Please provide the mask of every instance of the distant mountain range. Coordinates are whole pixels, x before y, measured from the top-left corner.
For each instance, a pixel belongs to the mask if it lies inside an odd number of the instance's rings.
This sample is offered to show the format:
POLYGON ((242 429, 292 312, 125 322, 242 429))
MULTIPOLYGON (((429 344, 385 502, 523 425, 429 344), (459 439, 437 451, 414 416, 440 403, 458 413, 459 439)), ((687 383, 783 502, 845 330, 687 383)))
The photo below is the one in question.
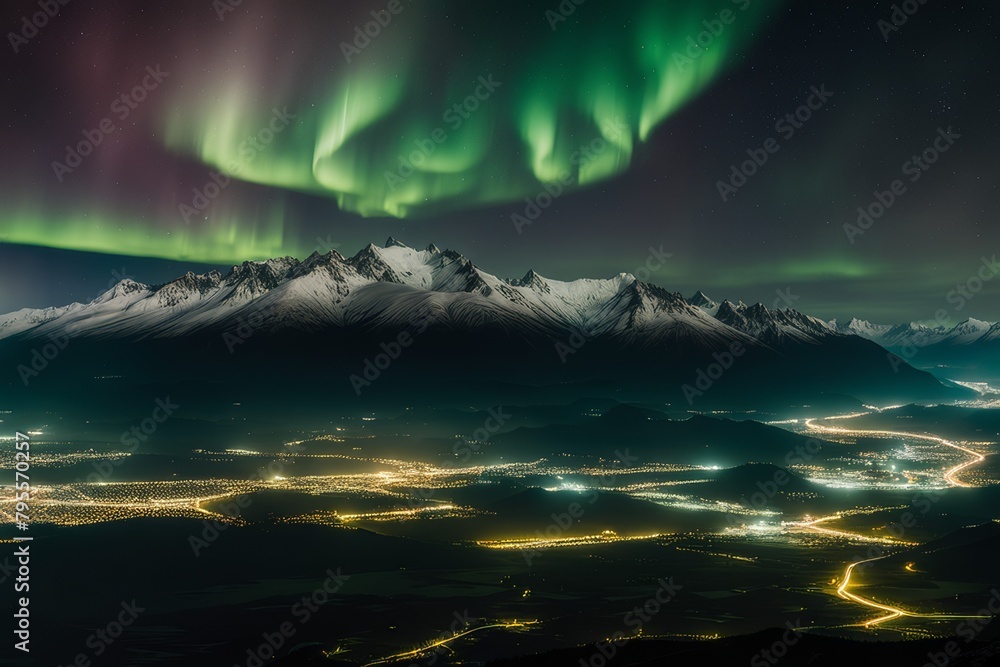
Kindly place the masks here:
POLYGON ((833 320, 828 323, 830 327, 840 332, 861 336, 889 348, 922 348, 936 345, 967 346, 994 344, 1000 341, 1000 323, 993 323, 969 318, 951 327, 930 327, 916 323, 889 325, 880 325, 857 319, 842 323, 833 320))
POLYGON ((821 320, 793 312, 727 302, 706 308, 712 302, 699 293, 692 301, 623 273, 606 280, 584 279, 568 282, 547 279, 531 271, 519 279, 502 279, 482 271, 463 255, 433 246, 416 251, 390 238, 383 248, 370 244, 348 259, 336 251, 312 255, 302 262, 290 257, 233 266, 224 276, 215 270, 204 274, 189 273, 163 285, 146 285, 126 278, 90 303, 40 309, 25 309, 0 317, 0 339, 18 336, 57 336, 174 337, 208 330, 229 328, 253 319, 258 330, 314 330, 328 327, 405 325, 418 316, 430 324, 475 328, 492 324, 560 337, 574 330, 588 337, 614 335, 651 342, 682 339, 715 347, 737 341, 747 345, 767 344, 787 338, 803 341, 817 341, 837 333, 821 320))
POLYGON ((584 279, 568 282, 547 279, 531 271, 519 279, 502 279, 482 271, 463 255, 433 246, 416 251, 390 238, 383 248, 370 244, 348 259, 336 251, 312 255, 304 261, 288 257, 233 266, 224 276, 215 270, 204 274, 189 273, 163 285, 146 285, 126 278, 90 303, 40 309, 24 309, 0 317, 0 339, 21 336, 60 336, 171 337, 239 325, 241 320, 259 322, 255 328, 270 331, 363 325, 401 325, 418 315, 431 323, 473 328, 493 322, 562 337, 573 329, 588 337, 611 335, 658 340, 686 339, 713 346, 738 341, 747 345, 769 344, 789 340, 816 342, 839 333, 858 335, 883 344, 893 337, 874 335, 884 329, 854 320, 844 328, 791 310, 772 310, 760 304, 751 306, 727 301, 718 304, 699 291, 689 300, 623 273, 606 280, 584 279))
POLYGON ((90 303, 41 309, 24 309, 0 317, 0 354, 16 362, 46 339, 70 339, 73 349, 94 348, 73 367, 106 377, 114 372, 136 375, 136 364, 120 369, 126 358, 139 358, 147 376, 176 375, 189 366, 188 377, 218 377, 221 382, 255 371, 294 376, 293 389, 314 381, 311 370, 296 376, 290 369, 301 363, 326 372, 325 382, 339 382, 360 395, 357 377, 365 390, 398 356, 403 370, 383 373, 411 383, 416 372, 425 386, 438 381, 457 391, 470 384, 544 385, 587 382, 660 393, 687 401, 776 393, 784 395, 845 394, 864 400, 943 397, 956 390, 909 366, 893 367, 871 326, 840 327, 796 311, 725 301, 719 304, 699 292, 689 299, 622 273, 608 279, 551 280, 530 271, 520 279, 503 279, 485 272, 459 253, 431 246, 415 250, 390 238, 383 248, 370 244, 349 259, 335 250, 300 260, 288 257, 233 266, 227 273, 186 274, 167 284, 149 285, 125 279, 90 303), (384 353, 379 369, 368 368, 384 353), (156 360, 142 352, 156 349, 156 360))
POLYGON ((830 327, 841 333, 856 335, 877 343, 912 365, 945 373, 952 379, 976 382, 990 381, 995 387, 1000 378, 1000 324, 969 318, 953 326, 930 327, 917 323, 890 325, 880 325, 857 319, 841 323, 835 320, 828 323, 830 327))

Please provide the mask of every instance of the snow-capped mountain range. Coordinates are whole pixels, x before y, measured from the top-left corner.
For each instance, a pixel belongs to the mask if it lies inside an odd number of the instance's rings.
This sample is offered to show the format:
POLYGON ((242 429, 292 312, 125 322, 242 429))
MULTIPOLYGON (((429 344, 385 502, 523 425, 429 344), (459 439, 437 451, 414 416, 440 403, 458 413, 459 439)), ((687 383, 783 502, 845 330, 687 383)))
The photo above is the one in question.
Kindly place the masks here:
POLYGON ((714 346, 737 340, 750 345, 788 339, 803 341, 840 334, 820 320, 791 311, 773 311, 764 307, 730 303, 716 304, 703 295, 689 300, 624 273, 604 280, 584 279, 567 282, 548 279, 530 271, 521 279, 502 279, 485 272, 459 253, 431 246, 422 250, 412 249, 390 238, 383 248, 370 244, 349 259, 335 250, 323 255, 315 253, 303 261, 288 257, 233 266, 224 276, 215 270, 204 274, 188 273, 164 285, 148 285, 125 279, 89 303, 42 309, 24 309, 0 317, 0 339, 57 335, 108 337, 169 337, 228 327, 251 319, 258 328, 277 330, 285 328, 318 329, 322 327, 396 325, 421 317, 432 323, 471 328, 483 326, 517 328, 559 336, 575 331, 587 336, 611 335, 660 342, 681 337, 714 346))
POLYGON ((89 303, 41 309, 23 309, 0 317, 0 339, 62 336, 162 338, 225 330, 249 321, 259 330, 402 326, 419 318, 429 323, 468 329, 486 327, 542 333, 559 339, 574 331, 584 336, 608 336, 646 345, 681 340, 715 348, 736 341, 746 345, 767 347, 788 343, 815 343, 830 337, 859 336, 890 348, 910 344, 923 347, 938 342, 968 343, 1000 337, 998 326, 970 319, 949 330, 927 328, 919 325, 881 326, 853 319, 848 323, 826 322, 793 310, 774 310, 759 304, 716 302, 700 291, 688 299, 623 273, 608 279, 550 280, 530 271, 520 279, 502 279, 481 270, 461 254, 432 245, 419 251, 390 238, 383 248, 370 244, 349 259, 335 250, 325 254, 314 253, 303 261, 288 257, 233 266, 227 273, 187 274, 163 285, 146 285, 126 278, 89 303))
POLYGON ((856 335, 873 341, 889 349, 918 349, 934 345, 951 346, 969 346, 994 342, 1000 340, 1000 324, 969 318, 952 327, 939 326, 931 327, 917 323, 890 325, 875 324, 855 318, 847 322, 839 323, 834 319, 827 324, 839 332, 856 335))
POLYGON ((551 280, 529 270, 521 279, 503 279, 484 271, 460 253, 432 246, 416 250, 391 239, 382 248, 370 244, 349 258, 334 250, 300 260, 288 257, 235 265, 225 272, 188 273, 166 284, 146 285, 127 278, 88 303, 41 309, 25 309, 0 317, 0 361, 9 369, 7 382, 28 384, 30 391, 17 393, 25 403, 65 401, 74 406, 93 391, 87 409, 97 415, 110 400, 105 378, 115 386, 114 401, 128 401, 155 385, 160 393, 188 397, 193 404, 223 400, 254 402, 258 409, 336 403, 362 398, 373 406, 384 400, 410 401, 433 394, 463 401, 474 395, 493 402, 523 400, 526 394, 552 396, 626 395, 689 406, 696 397, 717 405, 781 404, 846 397, 873 404, 948 399, 966 392, 906 363, 896 363, 880 344, 800 312, 728 301, 716 302, 700 292, 689 299, 624 273, 605 279, 551 280))

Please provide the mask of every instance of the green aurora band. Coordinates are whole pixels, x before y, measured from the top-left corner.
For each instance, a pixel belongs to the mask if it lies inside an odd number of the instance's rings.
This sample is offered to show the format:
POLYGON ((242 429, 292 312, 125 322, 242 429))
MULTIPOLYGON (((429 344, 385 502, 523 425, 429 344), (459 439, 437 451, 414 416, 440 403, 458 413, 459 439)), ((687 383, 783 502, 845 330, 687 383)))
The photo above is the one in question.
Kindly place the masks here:
POLYGON ((353 19, 319 22, 294 34, 299 41, 291 47, 279 32, 263 41, 251 14, 227 16, 227 35, 178 66, 150 104, 148 127, 129 128, 129 132, 149 131, 168 152, 207 167, 193 182, 164 181, 159 199, 107 198, 100 184, 118 169, 133 169, 142 155, 115 154, 103 146, 79 177, 95 173, 95 163, 108 158, 108 173, 95 176, 96 188, 79 187, 71 197, 37 189, 33 178, 8 190, 0 242, 218 264, 288 255, 305 257, 318 245, 301 228, 300 193, 334 198, 341 210, 366 217, 415 218, 511 202, 514 209, 561 179, 563 192, 583 188, 625 172, 659 125, 703 90, 743 52, 780 0, 722 0, 712 3, 641 0, 613 5, 582 3, 563 22, 557 12, 573 0, 531 0, 493 12, 465 1, 443 0, 431 4, 404 0, 403 11, 347 63, 341 44, 372 16, 359 9, 353 19), (193 204, 192 186, 206 186, 209 169, 225 170, 244 186, 225 188, 192 218, 182 220, 177 206, 193 204), (275 109, 296 115, 286 123, 275 122, 275 109))
POLYGON ((254 81, 259 72, 228 79, 227 84, 200 98, 174 101, 165 114, 164 141, 169 150, 193 157, 248 182, 336 198, 341 209, 368 217, 417 217, 534 197, 548 184, 561 179, 569 191, 610 178, 627 170, 638 148, 664 120, 704 89, 760 28, 766 8, 776 2, 742 0, 710 5, 641 0, 610 8, 564 2, 576 10, 562 22, 558 3, 522 17, 528 26, 523 40, 504 39, 502 28, 481 28, 493 37, 487 52, 472 46, 480 57, 456 59, 439 72, 422 56, 442 41, 444 7, 412 4, 346 64, 343 45, 333 42, 323 47, 331 66, 321 81, 271 75, 266 95, 254 81), (275 108, 297 115, 287 128, 270 133, 275 108))
POLYGON ((305 258, 314 248, 305 243, 300 243, 283 227, 281 211, 277 210, 257 216, 220 216, 216 219, 198 222, 189 228, 178 226, 166 229, 145 220, 105 211, 66 213, 51 211, 43 207, 23 207, 17 212, 9 213, 0 231, 0 242, 22 244, 128 256, 184 260, 210 264, 228 264, 251 260, 261 260, 289 255, 305 258))

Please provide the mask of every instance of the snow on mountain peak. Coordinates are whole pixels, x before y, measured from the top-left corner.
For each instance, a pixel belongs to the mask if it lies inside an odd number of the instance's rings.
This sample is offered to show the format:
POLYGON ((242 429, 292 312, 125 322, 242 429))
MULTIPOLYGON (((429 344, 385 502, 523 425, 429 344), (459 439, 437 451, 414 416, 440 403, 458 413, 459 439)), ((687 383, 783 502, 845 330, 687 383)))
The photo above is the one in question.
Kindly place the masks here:
POLYGON ((757 339, 767 342, 776 342, 786 340, 794 340, 802 342, 811 342, 824 337, 837 335, 826 322, 791 309, 773 310, 760 303, 749 306, 742 303, 734 304, 726 299, 719 307, 716 318, 722 322, 757 339))
POLYGON ((190 271, 181 277, 163 285, 154 287, 153 291, 160 305, 167 307, 174 307, 191 300, 199 300, 212 291, 218 288, 222 280, 221 273, 213 270, 206 274, 196 274, 190 271))
POLYGON ((549 290, 544 278, 531 269, 529 269, 525 275, 519 279, 511 279, 507 281, 511 286, 520 287, 533 287, 540 290, 547 291, 549 290))
POLYGON ((891 327, 884 325, 875 325, 868 321, 853 317, 850 321, 842 325, 838 325, 835 319, 832 323, 834 329, 842 333, 857 335, 866 338, 876 337, 887 333, 891 327))
POLYGON ((708 314, 714 316, 717 314, 720 304, 709 297, 703 292, 699 290, 691 297, 687 301, 692 305, 700 308, 708 314))
POLYGON ((189 272, 166 284, 150 286, 125 278, 90 303, 36 310, 28 309, 0 317, 0 338, 27 332, 34 336, 55 333, 150 336, 173 336, 224 325, 257 312, 270 326, 311 328, 373 321, 402 322, 424 304, 433 302, 439 316, 474 326, 486 320, 556 332, 566 328, 628 336, 650 336, 647 342, 664 343, 687 337, 711 345, 734 339, 768 344, 784 340, 811 342, 825 336, 855 334, 889 346, 914 342, 924 345, 945 340, 957 344, 1000 338, 999 326, 970 318, 951 329, 931 329, 914 323, 889 327, 854 318, 845 324, 826 323, 793 310, 773 310, 759 303, 752 306, 727 300, 719 304, 700 290, 688 299, 622 272, 608 279, 553 280, 530 270, 520 279, 501 279, 483 271, 458 252, 431 245, 419 251, 390 237, 383 248, 370 243, 349 259, 333 249, 325 254, 313 253, 303 262, 288 257, 236 264, 223 277, 217 270, 201 274, 189 272))
POLYGON ((984 330, 989 329, 992 325, 991 323, 973 318, 968 318, 955 327, 970 330, 984 330))
POLYGON ((974 342, 982 337, 989 332, 992 327, 991 323, 986 322, 972 318, 968 318, 954 327, 944 335, 943 340, 951 344, 966 344, 974 342))
POLYGON ((953 327, 937 326, 933 328, 917 322, 912 322, 895 325, 881 325, 854 318, 849 323, 835 326, 838 331, 863 337, 890 349, 901 348, 921 348, 940 343, 963 345, 993 339, 996 325, 972 318, 967 319, 953 327))
POLYGON ((687 301, 693 305, 700 305, 708 303, 716 303, 701 290, 699 290, 692 296, 687 301))
POLYGON ((135 281, 129 278, 125 278, 114 285, 104 296, 111 298, 121 297, 148 290, 149 286, 135 281))

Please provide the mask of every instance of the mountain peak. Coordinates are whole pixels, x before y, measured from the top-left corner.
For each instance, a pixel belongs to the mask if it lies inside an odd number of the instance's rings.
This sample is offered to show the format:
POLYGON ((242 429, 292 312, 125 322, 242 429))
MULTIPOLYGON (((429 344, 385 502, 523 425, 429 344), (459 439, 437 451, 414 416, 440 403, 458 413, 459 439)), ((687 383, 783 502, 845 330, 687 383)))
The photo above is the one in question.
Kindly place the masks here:
POLYGON ((727 316, 737 315, 742 317, 742 311, 747 307, 742 302, 736 303, 726 299, 719 306, 718 312, 716 316, 720 320, 727 316))
POLYGON ((772 317, 775 311, 773 311, 760 302, 757 302, 745 309, 747 314, 752 317, 772 317))
POLYGON ((646 310, 650 312, 681 312, 687 308, 692 308, 686 301, 681 294, 673 292, 659 286, 634 280, 622 292, 631 296, 633 305, 637 308, 646 310))
POLYGON ((529 269, 521 279, 506 279, 505 282, 511 286, 516 287, 531 288, 537 291, 541 291, 547 293, 551 293, 551 288, 542 276, 536 273, 533 269, 529 269))
POLYGON ((104 301, 143 292, 149 289, 149 286, 138 282, 130 278, 123 278, 102 295, 98 297, 98 301, 104 301))
POLYGON ((758 302, 751 306, 747 306, 741 302, 737 305, 727 300, 719 307, 716 317, 719 321, 762 341, 771 342, 787 339, 803 341, 810 341, 838 334, 825 322, 803 314, 793 309, 773 310, 758 302))
POLYGON ((216 270, 212 270, 205 274, 196 274, 192 271, 188 271, 182 276, 164 285, 164 287, 177 286, 183 287, 194 290, 201 290, 210 289, 217 286, 222 278, 221 274, 216 270))
POLYGON ((409 248, 409 247, 390 236, 387 240, 384 246, 386 248, 394 247, 409 248))
POLYGON ((438 254, 441 252, 439 248, 433 243, 431 243, 431 244, 427 246, 426 251, 427 252, 434 254, 438 254))
POLYGON ((686 300, 693 305, 702 306, 718 305, 716 302, 699 289, 693 296, 686 300))
POLYGON ((708 314, 712 316, 716 315, 720 307, 720 304, 709 297, 703 292, 700 290, 687 300, 689 304, 701 309, 708 314))
POLYGON ((864 338, 873 339, 888 332, 892 327, 885 325, 876 325, 867 320, 863 320, 853 316, 849 321, 840 325, 836 319, 829 323, 830 329, 838 332, 860 336, 864 338))
POLYGON ((398 283, 402 282, 393 269, 387 262, 382 250, 371 242, 347 261, 362 277, 378 282, 385 282, 398 283))
POLYGON ((147 285, 138 282, 130 278, 124 278, 114 285, 113 289, 116 293, 125 294, 136 292, 147 288, 147 285))
POLYGON ((529 269, 523 277, 517 282, 521 285, 527 286, 535 283, 544 282, 543 277, 536 273, 533 269, 529 269))

